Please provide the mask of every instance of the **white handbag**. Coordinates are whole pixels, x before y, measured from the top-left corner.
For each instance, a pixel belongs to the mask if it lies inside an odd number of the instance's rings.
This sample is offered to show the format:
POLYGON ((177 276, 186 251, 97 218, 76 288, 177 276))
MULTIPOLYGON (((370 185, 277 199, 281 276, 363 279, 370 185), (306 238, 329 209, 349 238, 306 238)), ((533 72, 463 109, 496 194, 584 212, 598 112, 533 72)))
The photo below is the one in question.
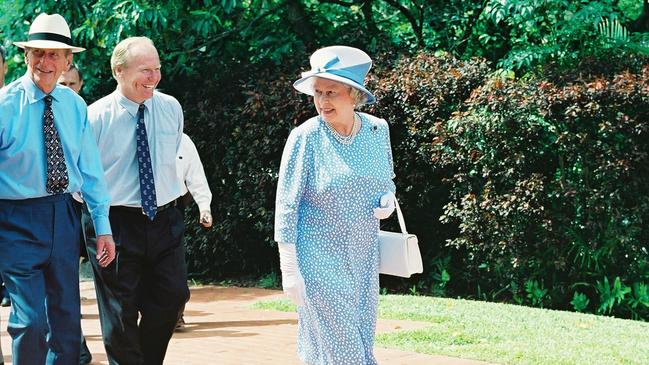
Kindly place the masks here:
POLYGON ((409 278, 412 274, 423 273, 423 265, 416 235, 407 233, 404 218, 398 203, 395 197, 395 205, 398 217, 401 233, 385 231, 380 230, 378 236, 379 244, 380 258, 379 273, 383 274, 409 278))

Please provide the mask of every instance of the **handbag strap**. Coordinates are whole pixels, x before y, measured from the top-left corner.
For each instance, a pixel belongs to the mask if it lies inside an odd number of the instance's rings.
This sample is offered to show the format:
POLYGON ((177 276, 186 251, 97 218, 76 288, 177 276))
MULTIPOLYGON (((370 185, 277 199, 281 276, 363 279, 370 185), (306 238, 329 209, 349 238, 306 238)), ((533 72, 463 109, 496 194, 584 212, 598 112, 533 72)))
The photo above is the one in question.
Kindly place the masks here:
POLYGON ((395 201, 394 201, 397 213, 399 223, 401 231, 404 234, 408 234, 406 227, 404 218, 398 202, 395 196, 395 201))

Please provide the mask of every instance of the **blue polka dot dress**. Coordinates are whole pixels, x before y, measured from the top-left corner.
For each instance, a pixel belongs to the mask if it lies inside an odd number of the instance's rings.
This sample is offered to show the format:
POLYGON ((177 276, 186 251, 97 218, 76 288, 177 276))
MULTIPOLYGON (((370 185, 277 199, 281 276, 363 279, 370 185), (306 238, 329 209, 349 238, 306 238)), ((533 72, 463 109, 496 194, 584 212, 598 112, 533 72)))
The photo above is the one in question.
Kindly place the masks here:
POLYGON ((352 144, 346 145, 337 140, 320 117, 311 118, 291 132, 284 149, 280 170, 276 200, 275 237, 276 242, 296 244, 298 267, 304 278, 306 293, 305 304, 299 308, 298 355, 306 364, 331 365, 366 365, 377 364, 373 351, 379 289, 378 270, 379 261, 378 242, 379 220, 373 216, 373 208, 378 207, 380 198, 386 192, 395 190, 388 125, 385 121, 360 112, 361 127, 352 144))

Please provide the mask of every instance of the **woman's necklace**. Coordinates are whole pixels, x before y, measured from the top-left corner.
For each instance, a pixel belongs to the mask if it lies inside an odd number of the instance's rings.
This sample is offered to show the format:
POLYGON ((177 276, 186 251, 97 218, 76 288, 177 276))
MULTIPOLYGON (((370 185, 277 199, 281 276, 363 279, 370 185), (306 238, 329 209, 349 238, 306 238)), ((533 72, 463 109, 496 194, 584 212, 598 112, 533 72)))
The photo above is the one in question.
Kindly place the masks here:
POLYGON ((350 134, 345 136, 341 134, 326 121, 325 120, 325 124, 331 132, 336 140, 342 144, 347 145, 352 144, 357 134, 360 129, 360 123, 358 115, 354 113, 354 119, 353 126, 352 130, 350 134))

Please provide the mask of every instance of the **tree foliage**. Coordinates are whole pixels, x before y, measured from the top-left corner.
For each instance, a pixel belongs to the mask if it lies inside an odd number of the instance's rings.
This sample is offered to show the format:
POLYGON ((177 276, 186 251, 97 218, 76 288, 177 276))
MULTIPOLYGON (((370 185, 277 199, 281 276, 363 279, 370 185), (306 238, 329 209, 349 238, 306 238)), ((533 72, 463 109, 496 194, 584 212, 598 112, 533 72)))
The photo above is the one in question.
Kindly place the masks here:
MULTIPOLYGON (((557 62, 569 65, 582 58, 591 56, 606 57, 602 52, 608 49, 616 52, 645 50, 646 42, 644 20, 649 14, 649 6, 643 1, 501 0, 247 0, 170 0, 163 2, 147 0, 125 1, 121 0, 69 1, 43 0, 5 0, 0 5, 0 38, 7 47, 13 41, 25 38, 31 19, 40 12, 61 13, 71 25, 75 41, 89 50, 77 56, 77 60, 84 68, 88 77, 87 91, 92 100, 112 88, 108 62, 111 51, 118 41, 128 36, 145 35, 153 39, 160 50, 165 70, 165 81, 162 85, 182 83, 181 89, 203 79, 205 73, 217 78, 230 69, 260 62, 279 63, 297 52, 310 52, 323 45, 336 44, 358 45, 372 53, 387 49, 412 51, 418 49, 443 50, 463 60, 478 56, 502 68, 524 72, 549 62, 557 62), (620 27, 629 34, 625 42, 605 36, 601 26, 603 20, 620 27)), ((10 79, 18 77, 24 70, 19 50, 10 45, 10 79)))

